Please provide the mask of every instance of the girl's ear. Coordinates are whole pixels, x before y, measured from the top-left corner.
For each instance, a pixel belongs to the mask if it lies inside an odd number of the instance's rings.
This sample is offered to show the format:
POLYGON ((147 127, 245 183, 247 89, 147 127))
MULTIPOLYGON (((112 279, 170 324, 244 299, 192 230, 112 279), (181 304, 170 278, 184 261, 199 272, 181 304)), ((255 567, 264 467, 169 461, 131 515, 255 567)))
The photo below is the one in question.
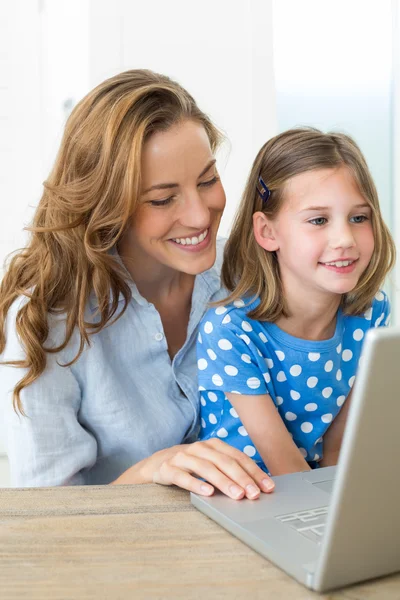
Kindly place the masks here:
POLYGON ((253 225, 254 235, 257 242, 262 248, 270 252, 275 251, 279 249, 279 245, 274 235, 274 229, 272 223, 264 213, 260 212, 253 213, 253 225))

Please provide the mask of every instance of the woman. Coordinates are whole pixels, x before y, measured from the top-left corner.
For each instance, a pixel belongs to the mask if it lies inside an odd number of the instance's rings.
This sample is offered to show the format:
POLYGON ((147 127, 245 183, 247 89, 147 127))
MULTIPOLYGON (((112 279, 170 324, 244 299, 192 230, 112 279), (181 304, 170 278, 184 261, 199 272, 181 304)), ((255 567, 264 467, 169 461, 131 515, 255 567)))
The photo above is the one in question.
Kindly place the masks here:
POLYGON ((34 219, 30 244, 12 259, 0 288, 0 352, 2 358, 0 392, 6 397, 8 451, 13 484, 21 486, 153 482, 175 485, 208 496, 217 488, 232 498, 255 497, 274 488, 272 483, 249 457, 219 441, 197 442, 198 406, 195 351, 196 328, 208 302, 221 298, 216 235, 226 198, 217 172, 214 155, 221 135, 184 89, 168 78, 146 70, 124 72, 100 84, 77 105, 68 121, 56 164, 47 182, 34 219))

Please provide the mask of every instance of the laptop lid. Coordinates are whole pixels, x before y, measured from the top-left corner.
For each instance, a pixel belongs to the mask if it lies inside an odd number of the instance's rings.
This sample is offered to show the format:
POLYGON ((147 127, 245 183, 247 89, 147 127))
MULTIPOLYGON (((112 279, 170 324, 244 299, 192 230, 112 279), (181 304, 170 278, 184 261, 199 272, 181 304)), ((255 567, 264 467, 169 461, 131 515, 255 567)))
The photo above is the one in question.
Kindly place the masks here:
POLYGON ((400 571, 400 344, 400 327, 372 329, 367 333, 353 391, 352 400, 342 446, 326 529, 312 587, 320 592, 355 582, 400 571))

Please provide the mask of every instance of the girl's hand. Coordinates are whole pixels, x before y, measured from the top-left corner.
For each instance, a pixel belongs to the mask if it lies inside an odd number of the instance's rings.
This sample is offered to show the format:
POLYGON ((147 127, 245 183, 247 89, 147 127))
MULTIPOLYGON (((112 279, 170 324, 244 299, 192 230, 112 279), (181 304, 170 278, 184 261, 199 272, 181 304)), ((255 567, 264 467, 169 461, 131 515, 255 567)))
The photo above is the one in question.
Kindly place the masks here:
POLYGON ((252 459, 242 452, 230 446, 219 439, 210 440, 175 446, 159 451, 125 471, 113 484, 155 483, 166 485, 174 485, 198 494, 208 496, 213 494, 215 487, 233 499, 240 499, 244 497, 255 499, 259 497, 261 491, 267 493, 272 492, 275 485, 265 472, 260 469, 252 459), (201 481, 199 477, 206 481, 201 481))

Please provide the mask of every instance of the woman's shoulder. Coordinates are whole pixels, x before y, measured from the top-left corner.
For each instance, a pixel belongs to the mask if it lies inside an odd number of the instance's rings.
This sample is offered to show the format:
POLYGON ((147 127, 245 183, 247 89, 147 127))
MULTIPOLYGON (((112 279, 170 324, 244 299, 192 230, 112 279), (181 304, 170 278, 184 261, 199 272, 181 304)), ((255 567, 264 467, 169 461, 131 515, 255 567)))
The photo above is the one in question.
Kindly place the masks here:
MULTIPOLYGON (((29 304, 30 300, 29 296, 25 295, 19 295, 9 307, 5 321, 5 332, 6 344, 3 359, 7 360, 15 354, 20 354, 22 347, 21 339, 18 331, 18 322, 20 318, 20 312, 29 304)), ((65 339, 66 331, 66 315, 62 310, 57 312, 47 313, 47 322, 46 324, 48 332, 46 344, 47 347, 56 347, 61 345, 65 339)))

